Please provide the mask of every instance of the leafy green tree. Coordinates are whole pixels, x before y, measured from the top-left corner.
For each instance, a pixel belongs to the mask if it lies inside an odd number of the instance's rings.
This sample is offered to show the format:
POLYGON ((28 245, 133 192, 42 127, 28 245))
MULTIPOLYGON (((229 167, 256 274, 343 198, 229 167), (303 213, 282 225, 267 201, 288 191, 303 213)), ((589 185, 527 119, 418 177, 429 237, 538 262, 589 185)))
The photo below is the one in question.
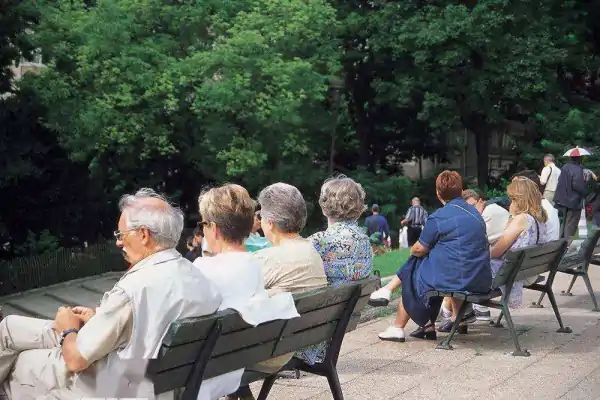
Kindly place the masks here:
POLYGON ((24 2, 17 0, 5 0, 0 3, 0 94, 10 93, 13 89, 12 85, 13 75, 11 68, 14 65, 18 65, 22 59, 30 59, 33 55, 34 48, 27 33, 38 22, 39 14, 37 7, 31 2, 24 2))
POLYGON ((563 7, 561 12, 568 12, 571 3, 538 1, 516 3, 506 0, 482 0, 465 4, 410 1, 385 3, 373 17, 372 27, 377 27, 370 42, 375 52, 389 53, 397 68, 388 76, 377 77, 374 83, 380 90, 379 95, 399 108, 418 110, 417 119, 426 124, 427 129, 442 134, 450 134, 465 128, 475 133, 478 158, 478 182, 483 188, 488 178, 489 137, 492 131, 505 129, 508 120, 526 124, 534 118, 537 111, 559 94, 559 86, 556 77, 557 68, 566 63, 568 54, 563 27, 555 25, 558 7, 563 7))
POLYGON ((329 131, 330 112, 323 106, 327 92, 328 77, 338 71, 336 43, 336 11, 324 1, 306 2, 298 0, 282 2, 271 0, 229 2, 207 1, 183 1, 172 3, 162 1, 108 0, 88 9, 82 2, 60 3, 50 8, 35 35, 50 61, 48 70, 33 83, 48 111, 48 126, 58 132, 62 143, 74 159, 88 162, 92 171, 104 175, 118 190, 134 184, 165 185, 166 191, 189 190, 196 195, 206 181, 240 180, 253 190, 275 179, 296 178, 301 182, 314 176, 315 160, 327 155, 322 141, 329 131), (190 188, 181 188, 181 174, 196 181, 190 188))

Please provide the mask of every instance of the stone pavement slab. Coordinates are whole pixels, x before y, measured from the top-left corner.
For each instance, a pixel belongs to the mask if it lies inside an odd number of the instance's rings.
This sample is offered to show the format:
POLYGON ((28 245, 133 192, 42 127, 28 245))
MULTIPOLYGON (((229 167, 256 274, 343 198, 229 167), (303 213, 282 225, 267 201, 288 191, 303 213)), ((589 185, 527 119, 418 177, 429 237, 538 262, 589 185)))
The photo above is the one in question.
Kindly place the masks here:
POLYGON ((29 316, 39 318, 54 319, 57 311, 58 307, 80 305, 91 307, 95 307, 99 304, 104 292, 110 290, 118 280, 122 273, 120 272, 110 272, 101 275, 74 280, 42 288, 36 289, 21 293, 11 295, 0 298, 0 303, 5 316, 15 314, 29 316))

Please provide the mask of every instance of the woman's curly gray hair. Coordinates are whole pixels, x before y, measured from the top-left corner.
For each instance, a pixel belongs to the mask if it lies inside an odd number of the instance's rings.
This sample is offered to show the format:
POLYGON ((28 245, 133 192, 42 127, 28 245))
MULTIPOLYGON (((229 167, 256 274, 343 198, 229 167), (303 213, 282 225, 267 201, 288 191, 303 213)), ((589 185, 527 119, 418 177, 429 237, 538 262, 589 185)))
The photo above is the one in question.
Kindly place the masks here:
POLYGON ((319 204, 323 213, 327 218, 338 221, 343 220, 355 221, 361 216, 365 209, 365 192, 361 185, 345 175, 340 175, 326 180, 322 186, 319 200, 319 204))

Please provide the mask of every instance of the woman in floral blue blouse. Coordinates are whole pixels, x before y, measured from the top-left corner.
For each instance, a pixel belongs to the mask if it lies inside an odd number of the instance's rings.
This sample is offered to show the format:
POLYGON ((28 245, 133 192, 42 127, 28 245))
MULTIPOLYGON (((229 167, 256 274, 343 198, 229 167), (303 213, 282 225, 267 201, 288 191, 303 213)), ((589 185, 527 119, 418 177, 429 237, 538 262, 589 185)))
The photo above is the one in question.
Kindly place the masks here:
MULTIPOLYGON (((358 280, 369 277, 372 271, 373 254, 369 238, 362 230, 357 221, 364 211, 365 207, 365 192, 360 184, 344 175, 329 179, 322 185, 319 203, 322 211, 328 222, 327 230, 316 233, 309 238, 322 258, 329 286, 336 286, 349 281, 358 280)), ((295 356, 302 359, 311 365, 322 361, 325 355, 326 343, 321 343, 298 352, 295 356)))

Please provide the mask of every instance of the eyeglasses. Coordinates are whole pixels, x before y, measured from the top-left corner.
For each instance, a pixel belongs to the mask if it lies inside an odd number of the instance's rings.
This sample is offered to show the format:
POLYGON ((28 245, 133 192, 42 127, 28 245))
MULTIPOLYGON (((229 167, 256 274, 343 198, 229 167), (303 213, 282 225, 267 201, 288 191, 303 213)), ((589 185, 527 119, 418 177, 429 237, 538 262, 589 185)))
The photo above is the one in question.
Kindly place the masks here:
POLYGON ((114 234, 115 239, 119 241, 122 241, 124 235, 137 230, 138 229, 130 229, 122 232, 117 230, 118 231, 114 231, 113 236, 114 234))

